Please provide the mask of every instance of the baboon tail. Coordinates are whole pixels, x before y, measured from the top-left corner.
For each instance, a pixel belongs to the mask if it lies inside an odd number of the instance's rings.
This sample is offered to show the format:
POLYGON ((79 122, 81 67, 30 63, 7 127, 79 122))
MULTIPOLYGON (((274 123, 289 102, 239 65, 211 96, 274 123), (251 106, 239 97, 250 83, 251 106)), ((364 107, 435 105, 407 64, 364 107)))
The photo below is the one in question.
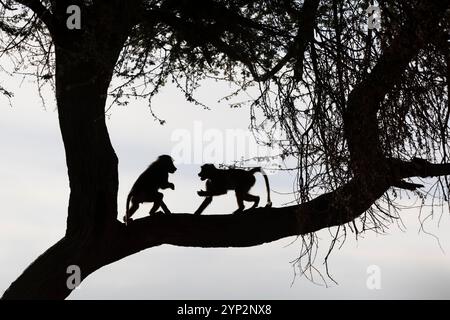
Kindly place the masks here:
POLYGON ((267 196, 267 202, 266 207, 271 207, 272 205, 270 194, 270 186, 268 177, 264 170, 260 167, 256 167, 250 170, 251 174, 252 173, 260 172, 263 176, 265 181, 267 196))
POLYGON ((129 216, 129 212, 131 199, 132 197, 131 192, 130 192, 127 197, 126 206, 126 213, 124 218, 124 222, 126 226, 127 225, 129 216))
POLYGON ((270 189, 269 180, 267 175, 262 168, 260 172, 261 172, 264 178, 266 187, 267 197, 267 202, 266 207, 272 207, 272 204, 270 194, 270 189))
POLYGON ((262 168, 260 167, 256 167, 249 170, 249 172, 253 174, 255 174, 257 172, 262 172, 262 168))

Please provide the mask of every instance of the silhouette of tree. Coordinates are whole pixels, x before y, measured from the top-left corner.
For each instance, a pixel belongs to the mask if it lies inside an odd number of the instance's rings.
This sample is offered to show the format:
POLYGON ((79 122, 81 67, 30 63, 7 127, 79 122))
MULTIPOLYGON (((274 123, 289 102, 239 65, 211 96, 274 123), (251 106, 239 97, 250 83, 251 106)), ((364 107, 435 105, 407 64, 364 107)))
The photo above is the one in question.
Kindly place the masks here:
MULTIPOLYGON (((106 0, 0 0, 1 55, 9 55, 17 67, 33 66, 40 85, 47 83, 54 85, 61 131, 65 149, 71 190, 65 236, 30 265, 3 295, 3 299, 25 298, 60 299, 67 297, 71 291, 66 284, 68 265, 79 265, 83 279, 101 267, 147 248, 163 244, 203 247, 244 247, 257 245, 293 235, 303 236, 306 256, 311 249, 315 231, 335 226, 342 232, 349 228, 356 233, 383 227, 399 214, 395 209, 385 210, 382 202, 395 202, 386 192, 392 188, 415 190, 422 186, 411 178, 437 177, 442 199, 447 200, 449 184, 445 176, 450 174, 448 129, 450 110, 448 99, 449 73, 449 0, 424 0, 378 1, 383 16, 380 30, 368 28, 367 9, 374 1, 312 0, 106 0), (241 215, 221 215, 199 216, 180 214, 140 219, 127 228, 117 220, 118 161, 110 141, 105 121, 105 105, 109 89, 115 103, 124 104, 131 96, 151 99, 168 80, 176 83, 190 101, 195 101, 193 93, 201 80, 207 77, 235 82, 243 90, 256 83, 261 95, 249 104, 252 110, 263 110, 268 124, 283 131, 288 141, 271 141, 283 147, 283 156, 296 158, 298 204, 280 208, 263 208, 241 215), (74 13, 67 8, 76 4, 81 10, 81 28, 68 28, 68 19, 74 13), (112 77, 123 80, 118 87, 110 88, 112 77)), ((263 126, 252 117, 253 129, 262 130, 263 126)))

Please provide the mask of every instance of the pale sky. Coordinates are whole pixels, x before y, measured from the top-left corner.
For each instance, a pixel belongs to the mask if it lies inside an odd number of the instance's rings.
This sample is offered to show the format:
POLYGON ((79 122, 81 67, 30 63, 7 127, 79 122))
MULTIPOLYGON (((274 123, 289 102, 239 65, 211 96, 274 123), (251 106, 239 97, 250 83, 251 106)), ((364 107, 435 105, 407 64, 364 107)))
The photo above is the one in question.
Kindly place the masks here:
MULTIPOLYGON (((420 226, 417 209, 411 209, 402 213, 408 231, 403 232, 394 224, 389 230, 389 234, 381 236, 369 233, 357 241, 350 235, 343 247, 334 251, 329 262, 329 268, 338 285, 331 283, 328 288, 314 284, 302 277, 293 280, 294 272, 290 262, 298 256, 301 244, 290 237, 270 244, 244 249, 205 249, 164 246, 148 249, 99 270, 87 278, 68 299, 350 299, 450 299, 450 235, 450 217, 445 212, 438 228, 438 217, 425 223, 428 230, 439 237, 444 253, 433 236, 418 232, 420 226), (372 290, 367 287, 368 267, 376 265, 381 272, 381 288, 372 290)), ((50 94, 47 109, 43 108, 34 86, 26 81, 18 89, 20 81, 2 78, 2 83, 16 92, 12 108, 5 99, 0 98, 0 262, 0 295, 31 262, 64 235, 69 192, 63 148, 54 104, 50 94)), ((143 169, 160 154, 171 153, 178 143, 171 138, 180 133, 194 135, 200 124, 202 136, 206 140, 221 134, 225 145, 232 132, 244 132, 249 124, 249 111, 245 109, 231 109, 225 102, 217 105, 216 101, 231 89, 225 84, 206 82, 197 96, 214 108, 210 112, 185 102, 182 94, 172 88, 166 88, 154 101, 154 112, 168 123, 161 127, 152 117, 144 101, 133 101, 128 107, 114 107, 109 113, 108 125, 112 141, 119 158, 120 189, 118 203, 121 217, 125 206, 125 198, 133 182, 143 169)), ((174 212, 193 212, 202 201, 195 192, 204 186, 197 176, 199 163, 178 163, 179 170, 170 179, 177 189, 164 191, 166 204, 174 212)), ((215 199, 205 214, 233 212, 237 205, 231 194, 215 199)), ((278 173, 270 176, 272 187, 277 192, 286 193, 292 190, 294 175, 278 173)), ((273 194, 274 206, 281 206, 292 200, 293 196, 273 194)), ((321 251, 327 250, 330 242, 329 231, 320 231, 321 251)), ((253 193, 261 195, 265 204, 265 193, 260 175, 253 193)), ((207 147, 207 141, 194 148, 193 153, 207 147)), ((145 216, 150 207, 138 211, 137 216, 145 216)), ((323 271, 321 255, 316 262, 317 267, 323 271)))

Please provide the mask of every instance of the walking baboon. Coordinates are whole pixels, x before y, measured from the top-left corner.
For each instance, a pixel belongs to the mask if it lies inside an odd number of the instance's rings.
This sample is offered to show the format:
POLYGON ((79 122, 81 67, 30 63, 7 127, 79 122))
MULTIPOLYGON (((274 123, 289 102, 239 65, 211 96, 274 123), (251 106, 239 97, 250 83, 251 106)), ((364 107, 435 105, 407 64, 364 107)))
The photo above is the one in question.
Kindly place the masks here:
POLYGON ((256 180, 253 173, 259 172, 263 174, 265 181, 267 196, 267 202, 266 207, 271 207, 270 190, 268 178, 264 171, 259 166, 250 170, 234 169, 218 169, 212 164, 204 164, 201 168, 200 172, 198 175, 202 181, 206 179, 206 191, 201 190, 197 192, 199 196, 207 197, 196 211, 195 214, 200 215, 212 201, 214 196, 226 194, 228 190, 235 190, 236 198, 238 204, 238 208, 234 213, 242 212, 245 208, 244 201, 254 202, 251 208, 257 208, 261 197, 249 194, 250 188, 254 185, 256 180))

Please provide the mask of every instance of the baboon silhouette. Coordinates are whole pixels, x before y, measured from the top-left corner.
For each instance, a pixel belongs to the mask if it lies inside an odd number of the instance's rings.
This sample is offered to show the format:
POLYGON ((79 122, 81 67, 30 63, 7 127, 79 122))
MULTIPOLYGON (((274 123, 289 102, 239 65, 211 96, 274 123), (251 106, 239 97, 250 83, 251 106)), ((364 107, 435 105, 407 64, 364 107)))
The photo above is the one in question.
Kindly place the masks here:
POLYGON ((206 191, 201 190, 197 192, 199 196, 206 197, 200 206, 195 212, 195 214, 200 215, 207 207, 211 203, 214 196, 226 194, 230 190, 234 190, 235 192, 238 208, 234 213, 241 213, 245 208, 244 201, 254 202, 251 208, 257 208, 261 197, 249 194, 250 188, 254 185, 256 180, 254 176, 256 172, 262 173, 265 181, 267 196, 267 202, 266 207, 271 207, 272 205, 270 197, 270 189, 268 177, 263 170, 259 166, 250 170, 236 169, 218 169, 212 164, 205 164, 201 166, 201 170, 198 175, 202 181, 206 179, 206 191))
POLYGON ((126 214, 123 219, 126 225, 127 224, 132 221, 131 217, 138 209, 140 204, 146 202, 154 202, 153 206, 148 214, 152 215, 161 207, 166 215, 171 213, 163 201, 163 194, 157 190, 161 189, 165 189, 169 188, 174 190, 174 184, 169 182, 168 179, 169 173, 174 173, 177 169, 175 166, 171 157, 167 155, 161 155, 151 164, 149 166, 138 178, 131 189, 127 198, 126 209, 126 214))

